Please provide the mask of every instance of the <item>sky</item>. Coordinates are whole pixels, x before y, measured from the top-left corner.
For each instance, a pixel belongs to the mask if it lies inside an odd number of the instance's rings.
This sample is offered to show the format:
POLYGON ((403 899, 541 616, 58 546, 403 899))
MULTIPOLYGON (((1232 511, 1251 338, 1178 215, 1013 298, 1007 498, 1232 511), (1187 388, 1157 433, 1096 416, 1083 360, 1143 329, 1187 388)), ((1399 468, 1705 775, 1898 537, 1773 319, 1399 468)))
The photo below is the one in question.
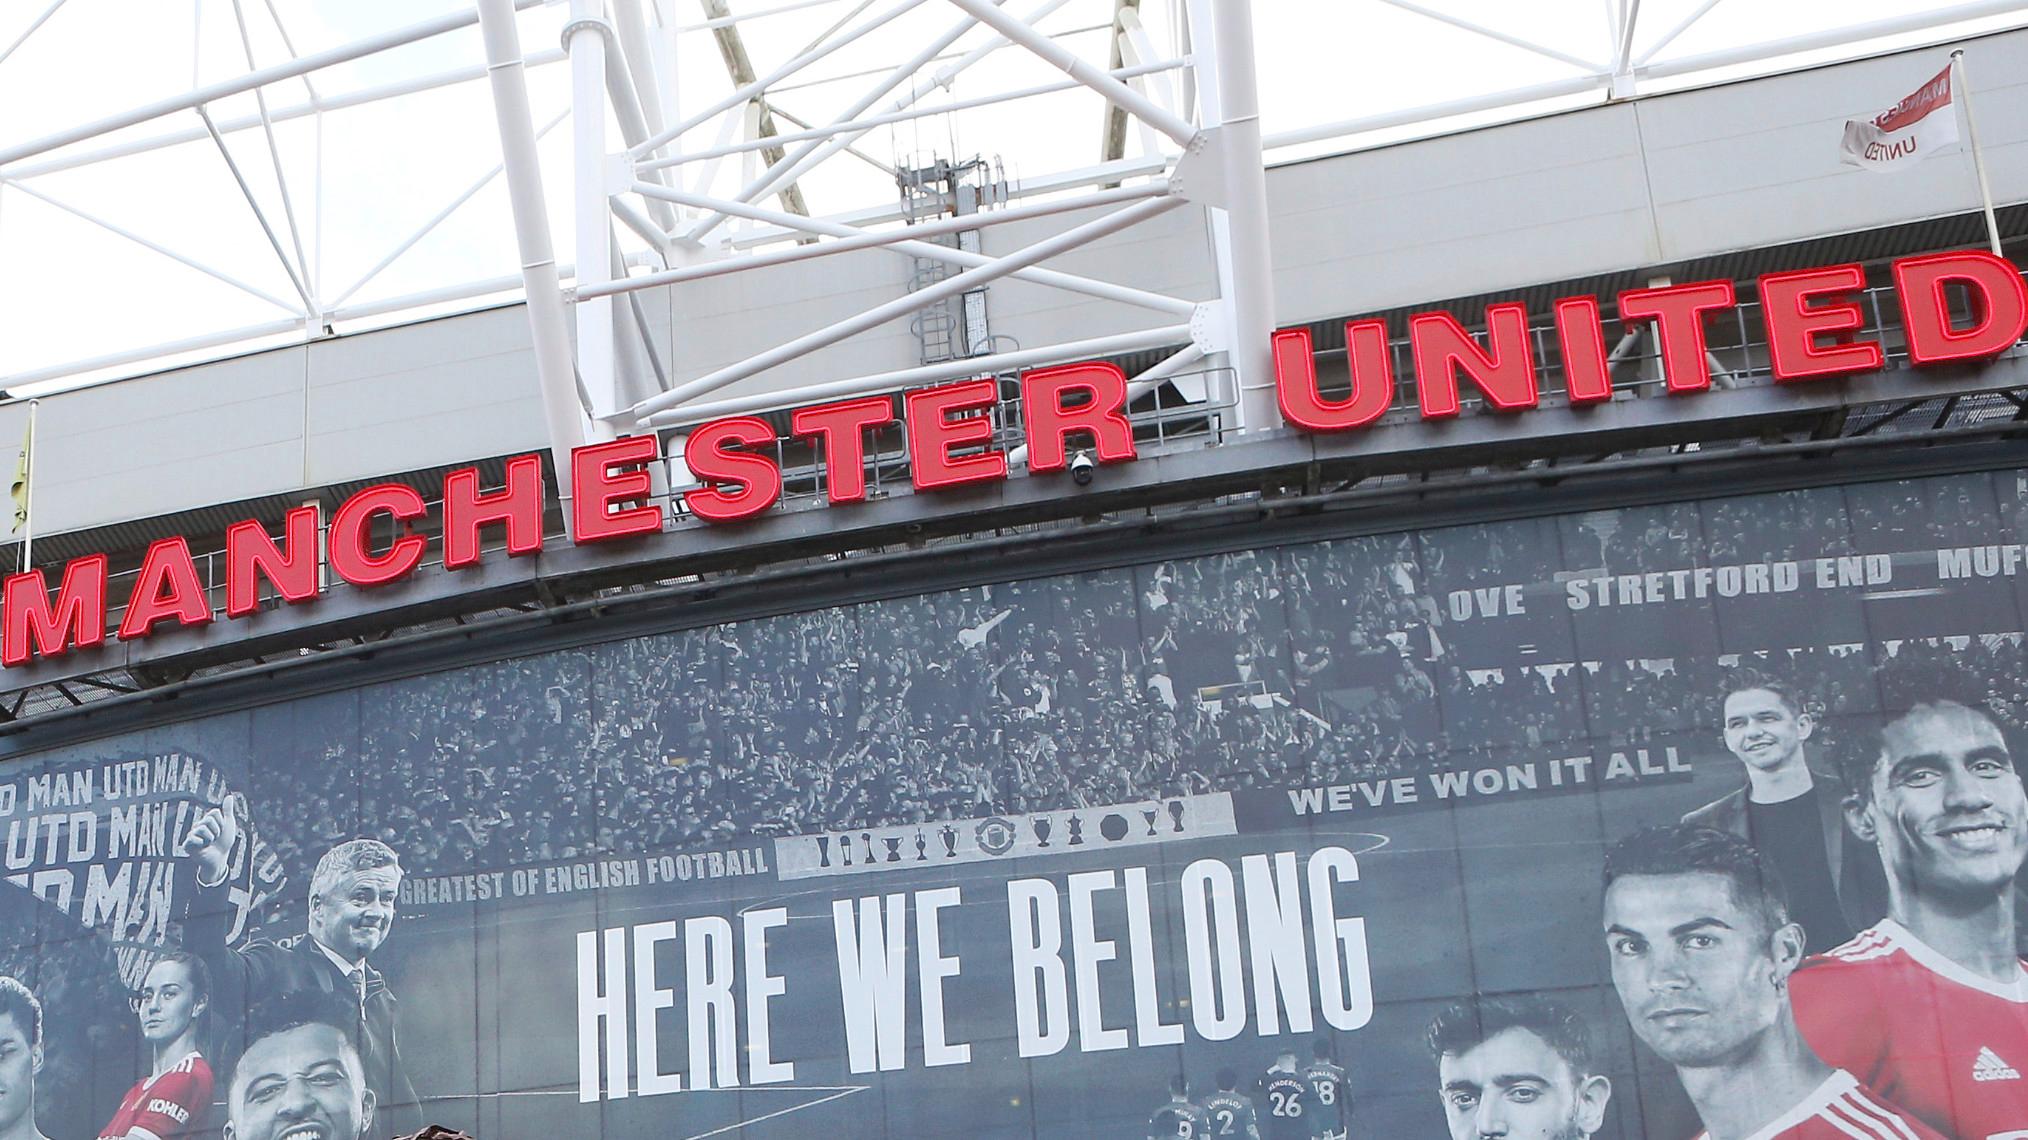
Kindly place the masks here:
MULTIPOLYGON (((188 110, 0 168, 0 385, 19 395, 303 338, 297 330, 175 353, 161 346, 295 320, 302 302, 284 262, 304 266, 303 285, 342 332, 503 299, 465 299, 391 314, 347 315, 347 310, 450 286, 516 276, 519 267, 505 185, 495 177, 399 258, 375 272, 392 251, 499 163, 498 133, 484 80, 290 119, 288 111, 411 78, 483 64, 477 29, 467 29, 267 87, 274 150, 259 125, 226 133, 226 147, 283 249, 278 255, 196 113, 188 110), (107 146, 180 134, 193 137, 148 152, 75 164, 107 146), (146 350, 150 356, 81 373, 67 366, 146 350), (22 380, 62 369, 64 378, 28 384, 22 380)), ((1611 58, 1615 6, 1636 3, 1632 56, 1664 68, 1708 53, 1923 11, 1964 11, 1966 4, 1903 0, 1253 0, 1263 129, 1274 134, 1571 79, 1584 68, 1434 19, 1423 7, 1585 62, 1611 58), (1657 52, 1658 41, 1707 3, 1710 10, 1657 52)), ((464 0, 61 0, 0 0, 0 149, 86 123, 270 65, 464 7, 464 0)), ((979 155, 1018 179, 1089 166, 1098 161, 1104 109, 1097 95, 1080 90, 874 128, 855 145, 883 165, 979 155)), ((890 24, 776 87, 778 110, 821 124, 961 13, 943 0, 921 0, 890 24)), ((659 73, 674 112, 698 109, 731 88, 711 33, 693 27, 703 16, 700 0, 641 0, 655 22, 659 73)), ((741 25, 754 65, 765 73, 863 5, 862 21, 901 0, 731 0, 735 14, 798 5, 741 25)), ((558 122, 542 139, 543 176, 559 263, 573 261, 567 62, 529 70, 535 127, 558 122)), ((2028 24, 2028 3, 1958 24, 1718 71, 1639 80, 1642 93, 2028 24)), ((895 201, 893 177, 874 164, 841 154, 801 182, 812 211, 823 216, 895 201)), ((1020 48, 1005 48, 922 99, 925 106, 1056 81, 1063 74, 1020 48)), ((1591 92, 1467 117, 1272 150, 1272 162, 1602 100, 1591 92)), ((1080 56, 1105 62, 1112 0, 1066 0, 1041 26, 1080 56)), ((556 48, 570 7, 551 1, 521 13, 522 48, 531 55, 556 48)), ((1143 17, 1157 56, 1176 56, 1179 0, 1143 0, 1143 17)), ((207 108, 219 124, 258 115, 254 95, 244 93, 207 108)), ((712 171, 711 191, 729 195, 748 173, 732 158, 712 171)), ((684 139, 691 151, 714 144, 721 124, 706 123, 684 139)), ((961 52, 987 37, 977 29, 956 45, 961 52)), ((1143 153, 1143 137, 1130 131, 1128 155, 1143 153)), ((1881 91, 1883 108, 1907 92, 1881 91)), ((1039 0, 1007 0, 1019 12, 1039 0)))

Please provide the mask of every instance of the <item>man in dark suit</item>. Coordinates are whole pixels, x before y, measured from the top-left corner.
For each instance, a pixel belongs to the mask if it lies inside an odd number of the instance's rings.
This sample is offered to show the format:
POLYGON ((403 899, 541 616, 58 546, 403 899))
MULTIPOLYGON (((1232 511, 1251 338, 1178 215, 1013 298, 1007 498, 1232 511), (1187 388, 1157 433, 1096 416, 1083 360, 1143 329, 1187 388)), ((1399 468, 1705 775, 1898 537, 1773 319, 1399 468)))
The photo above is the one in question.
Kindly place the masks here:
POLYGON ((1884 882, 1859 845, 1847 842, 1843 813, 1845 789, 1834 773, 1809 764, 1806 744, 1817 725, 1803 701, 1783 682, 1743 672, 1733 678, 1724 697, 1722 734, 1727 749, 1743 763, 1745 786, 1683 816, 1682 823, 1724 830, 1747 840, 1772 863, 1789 891, 1793 917, 1805 930, 1809 951, 1820 952, 1841 944, 1885 914, 1884 882))
POLYGON ((243 800, 233 795, 225 807, 207 810, 185 838, 181 849, 194 865, 197 891, 184 925, 185 947, 204 959, 214 980, 215 1008, 227 1011, 228 1025, 238 1012, 283 994, 307 990, 343 997, 346 1007, 358 1010, 360 1052, 379 1127, 389 1134, 408 1134, 423 1127, 418 1099, 401 1061, 396 1033, 397 1003, 382 975, 366 959, 385 939, 393 921, 402 871, 397 854, 383 842, 361 838, 337 844, 319 860, 310 882, 307 932, 279 941, 257 940, 237 949, 227 946, 231 913, 226 879, 243 829, 243 800))

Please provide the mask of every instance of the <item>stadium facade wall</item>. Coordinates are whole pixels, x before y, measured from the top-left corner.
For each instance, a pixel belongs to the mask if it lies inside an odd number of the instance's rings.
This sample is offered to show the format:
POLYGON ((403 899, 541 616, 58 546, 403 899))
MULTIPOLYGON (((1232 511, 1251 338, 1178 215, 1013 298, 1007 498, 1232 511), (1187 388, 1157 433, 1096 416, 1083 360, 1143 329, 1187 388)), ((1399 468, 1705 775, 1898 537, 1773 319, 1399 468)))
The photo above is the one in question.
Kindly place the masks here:
POLYGON ((2028 1096, 2005 1073, 2028 1048, 2017 983, 1985 982, 1937 957, 1938 917, 1981 892, 2013 960, 2014 877, 2028 842, 2020 778, 2028 473, 2014 467, 1718 499, 1609 505, 1334 537, 1318 525, 1228 530, 1018 581, 1004 562, 970 586, 861 583, 859 599, 802 591, 733 622, 696 611, 553 632, 503 658, 355 665, 313 690, 244 692, 71 743, 31 734, 0 775, 8 873, 0 968, 40 997, 46 1038, 32 1101, 50 1140, 94 1137, 157 1057, 123 998, 182 978, 165 950, 200 950, 215 984, 198 1043, 213 1087, 172 1085, 191 1124, 260 1136, 259 1073, 338 1039, 288 1018, 337 1017, 367 1042, 357 1087, 320 1111, 342 1130, 373 1091, 377 1137, 432 1119, 490 1137, 776 1135, 1185 1136, 1256 1114, 1262 1136, 1434 1136, 1471 1111, 1504 1112, 1569 1136, 1680 1137, 1722 1112, 1780 1112, 1893 1134, 1994 1137, 2028 1126, 2028 1096), (1766 738, 1808 769, 1812 845, 1774 842, 1743 797, 1766 738), (1931 813, 1993 834, 1916 851, 1837 818, 1841 792, 1871 779, 1876 823, 1931 813), (1543 1108, 1473 1102, 1473 1073, 1531 1047, 1543 1108), (1703 1033, 1753 1047, 1751 1095, 1712 1098, 1703 1033), (1711 915, 1654 911, 1744 867, 1746 880, 1699 901, 1729 928, 1668 933, 1711 915), (328 970, 319 943, 367 953, 366 998, 328 970), (1755 835, 1801 927, 1775 921, 1753 849, 1735 831, 1755 835), (317 875, 334 845, 365 873, 317 875), (1610 891, 1600 881, 1609 850, 1628 875, 1610 891), (1653 991, 1700 1012, 1654 1016, 1653 991), (1175 1076, 1190 1081, 1189 1108, 1164 1103, 1175 1076), (1228 1068, 1237 1098, 1209 1099, 1228 1068))

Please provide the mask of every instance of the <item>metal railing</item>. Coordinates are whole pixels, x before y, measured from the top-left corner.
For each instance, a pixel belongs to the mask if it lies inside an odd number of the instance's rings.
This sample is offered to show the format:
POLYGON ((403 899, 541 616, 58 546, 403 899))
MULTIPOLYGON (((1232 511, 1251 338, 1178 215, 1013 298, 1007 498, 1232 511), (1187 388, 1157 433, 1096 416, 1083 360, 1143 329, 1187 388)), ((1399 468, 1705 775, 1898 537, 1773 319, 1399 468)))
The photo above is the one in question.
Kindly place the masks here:
MULTIPOLYGON (((1219 444, 1233 409, 1233 372, 1222 368, 1180 373, 1139 398, 1129 416, 1143 455, 1219 444), (1202 385, 1205 400, 1183 400, 1181 392, 1202 385)), ((1707 317, 1704 327, 1715 387, 1734 388, 1774 384, 1760 302, 1751 281, 1737 284, 1741 296, 1730 311, 1707 317)), ((1852 337, 1880 343, 1886 368, 1908 367, 1909 357, 1900 308, 1884 262, 1868 266, 1868 286, 1854 295, 1866 319, 1852 337)), ((827 492, 826 460, 820 449, 783 431, 761 448, 782 470, 782 504, 795 510, 820 504, 827 492)), ((906 439, 898 422, 866 434, 864 470, 869 500, 913 492, 906 439)), ((1658 343, 1652 332, 1643 332, 1631 348, 1614 350, 1610 370, 1616 399, 1635 399, 1662 395, 1666 386, 1658 343)), ((1565 393, 1561 343, 1553 320, 1531 319, 1527 332, 1543 399, 1558 399, 1565 393)), ((1396 391, 1394 402, 1377 427, 1418 418, 1414 353, 1409 336, 1390 336, 1388 349, 1396 391)), ((998 401, 984 412, 993 422, 992 447, 1011 454, 1026 442, 1018 377, 1000 375, 998 401)), ((192 555, 213 617, 225 617, 225 550, 214 549, 192 555)), ((682 506, 683 496, 703 484, 670 480, 671 487, 651 500, 664 512, 664 532, 712 525, 694 517, 682 506)), ((109 575, 108 598, 122 601, 109 609, 109 628, 116 628, 139 572, 136 568, 109 575)), ((433 536, 441 529, 442 499, 430 499, 417 529, 433 536)), ((1484 410, 1486 402, 1470 383, 1460 383, 1461 403, 1466 410, 1484 410)), ((1346 376, 1325 374, 1319 380, 1326 397, 1348 389, 1346 376)), ((442 544, 432 543, 418 570, 442 568, 442 544)), ((1966 296, 1952 297, 1952 320, 1967 321, 1973 316, 1966 296)), ((495 529, 481 545, 482 557, 505 550, 505 539, 495 529)), ((545 546, 569 541, 561 521, 545 528, 545 546)), ((1601 314, 1609 335, 1616 321, 1616 304, 1604 297, 1601 314)), ((263 610, 279 605, 277 592, 264 586, 257 600, 263 610)), ((374 537, 384 543, 396 537, 390 521, 382 519, 374 537)), ((1316 354, 1323 359, 1343 359, 1343 347, 1325 347, 1316 354)), ((327 549, 329 519, 320 521, 319 550, 327 549)), ((329 591, 329 568, 320 570, 320 594, 329 591)), ((1484 324, 1468 327, 1474 335, 1484 336, 1484 324)))
MULTIPOLYGON (((1233 409, 1234 373, 1227 367, 1179 373, 1136 400, 1129 414, 1139 452, 1146 455, 1220 443, 1233 409), (1207 398, 1191 402, 1180 394, 1201 384, 1207 398)), ((783 474, 782 503, 797 506, 824 500, 828 486, 825 457, 819 449, 778 431, 773 443, 756 448, 773 459, 783 474)), ((906 439, 898 422, 867 433, 863 468, 869 500, 913 492, 906 439)), ((1011 455, 1026 442, 1020 386, 1014 375, 995 376, 1000 393, 996 403, 984 411, 994 426, 989 446, 1011 455)), ((704 524, 681 507, 682 495, 702 485, 694 481, 674 483, 669 491, 657 497, 668 519, 665 530, 704 524)))
MULTIPOLYGON (((1714 388, 1742 388, 1774 384, 1762 307, 1754 281, 1737 282, 1738 299, 1730 311, 1708 315, 1703 323, 1714 388)), ((1666 389, 1659 344, 1649 324, 1636 325, 1640 336, 1627 347, 1615 344, 1616 298, 1600 298, 1609 356, 1609 369, 1616 400, 1660 396, 1666 389)), ((1889 276, 1889 262, 1867 266, 1867 287, 1850 295, 1864 313, 1864 325, 1850 334, 1854 340, 1875 341, 1882 347, 1884 369, 1908 368, 1910 360, 1900 305, 1889 276)), ((1542 399, 1561 399, 1566 393, 1563 351, 1555 323, 1531 311, 1527 334, 1542 399)), ((1417 419, 1417 384, 1412 339, 1406 334, 1389 338, 1388 349, 1396 396, 1381 425, 1417 419)), ((1341 372, 1319 374, 1320 387, 1327 397, 1349 391, 1349 378, 1341 372)), ((1949 301, 1952 320, 1961 324, 1974 318, 1967 296, 1954 289, 1949 301)), ((1483 409, 1487 403, 1474 385, 1460 380, 1460 403, 1466 410, 1483 409)), ((1335 344, 1317 351, 1318 358, 1343 361, 1345 348, 1335 344)), ((1466 328, 1482 341, 1487 328, 1481 323, 1466 328)))
MULTIPOLYGON (((1130 415, 1139 449, 1145 456, 1192 446, 1216 445, 1232 407, 1231 399, 1214 396, 1233 389, 1229 368, 1181 374, 1143 396, 1130 415), (1195 402, 1182 399, 1179 391, 1201 382, 1210 398, 1195 402)), ((819 450, 790 436, 779 434, 770 446, 758 449, 771 456, 783 471, 783 502, 795 508, 823 501, 827 488, 825 459, 819 450)), ((863 470, 871 500, 912 492, 905 438, 898 424, 868 433, 863 470)), ((1000 399, 987 411, 995 425, 991 446, 1010 453, 1025 442, 1018 378, 999 376, 1000 399)), ((226 618, 227 552, 220 548, 192 553, 197 576, 214 619, 226 618)), ((664 514, 664 532, 712 525, 694 517, 681 506, 683 493, 702 485, 692 481, 651 498, 664 514)), ((140 573, 139 567, 108 574, 108 631, 118 628, 140 573)), ((441 532, 443 499, 425 499, 426 513, 404 526, 435 539, 441 532)), ((504 553, 507 543, 498 527, 482 531, 481 560, 504 553)), ((544 547, 568 544, 569 534, 560 518, 545 521, 544 547)), ((398 536, 393 521, 382 515, 375 520, 372 538, 383 549, 398 536)), ((432 541, 416 570, 442 570, 444 554, 441 542, 432 541)), ((263 580, 256 595, 260 612, 281 606, 280 594, 263 580)), ((337 581, 326 562, 319 567, 319 596, 326 594, 337 581)), ((317 550, 328 550, 330 519, 319 520, 317 550)), ((498 492, 502 484, 483 486, 482 493, 498 492)), ((279 543, 283 535, 270 532, 269 538, 279 543)))

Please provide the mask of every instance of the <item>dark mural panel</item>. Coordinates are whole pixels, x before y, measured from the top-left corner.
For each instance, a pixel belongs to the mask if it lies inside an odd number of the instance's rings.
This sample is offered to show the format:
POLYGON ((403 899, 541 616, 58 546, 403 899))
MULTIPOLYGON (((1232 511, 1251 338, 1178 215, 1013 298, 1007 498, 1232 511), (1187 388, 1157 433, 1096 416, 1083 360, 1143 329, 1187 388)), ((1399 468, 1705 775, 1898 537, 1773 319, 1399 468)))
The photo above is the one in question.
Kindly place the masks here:
POLYGON ((2016 735, 2028 722, 2019 550, 2028 480, 2007 472, 1632 508, 1207 555, 684 630, 363 686, 51 751, 0 768, 0 1136, 359 1140, 442 1123, 484 1137, 1543 1137, 2028 1137, 2028 979, 2018 960, 2016 878, 2028 841, 2016 735))

